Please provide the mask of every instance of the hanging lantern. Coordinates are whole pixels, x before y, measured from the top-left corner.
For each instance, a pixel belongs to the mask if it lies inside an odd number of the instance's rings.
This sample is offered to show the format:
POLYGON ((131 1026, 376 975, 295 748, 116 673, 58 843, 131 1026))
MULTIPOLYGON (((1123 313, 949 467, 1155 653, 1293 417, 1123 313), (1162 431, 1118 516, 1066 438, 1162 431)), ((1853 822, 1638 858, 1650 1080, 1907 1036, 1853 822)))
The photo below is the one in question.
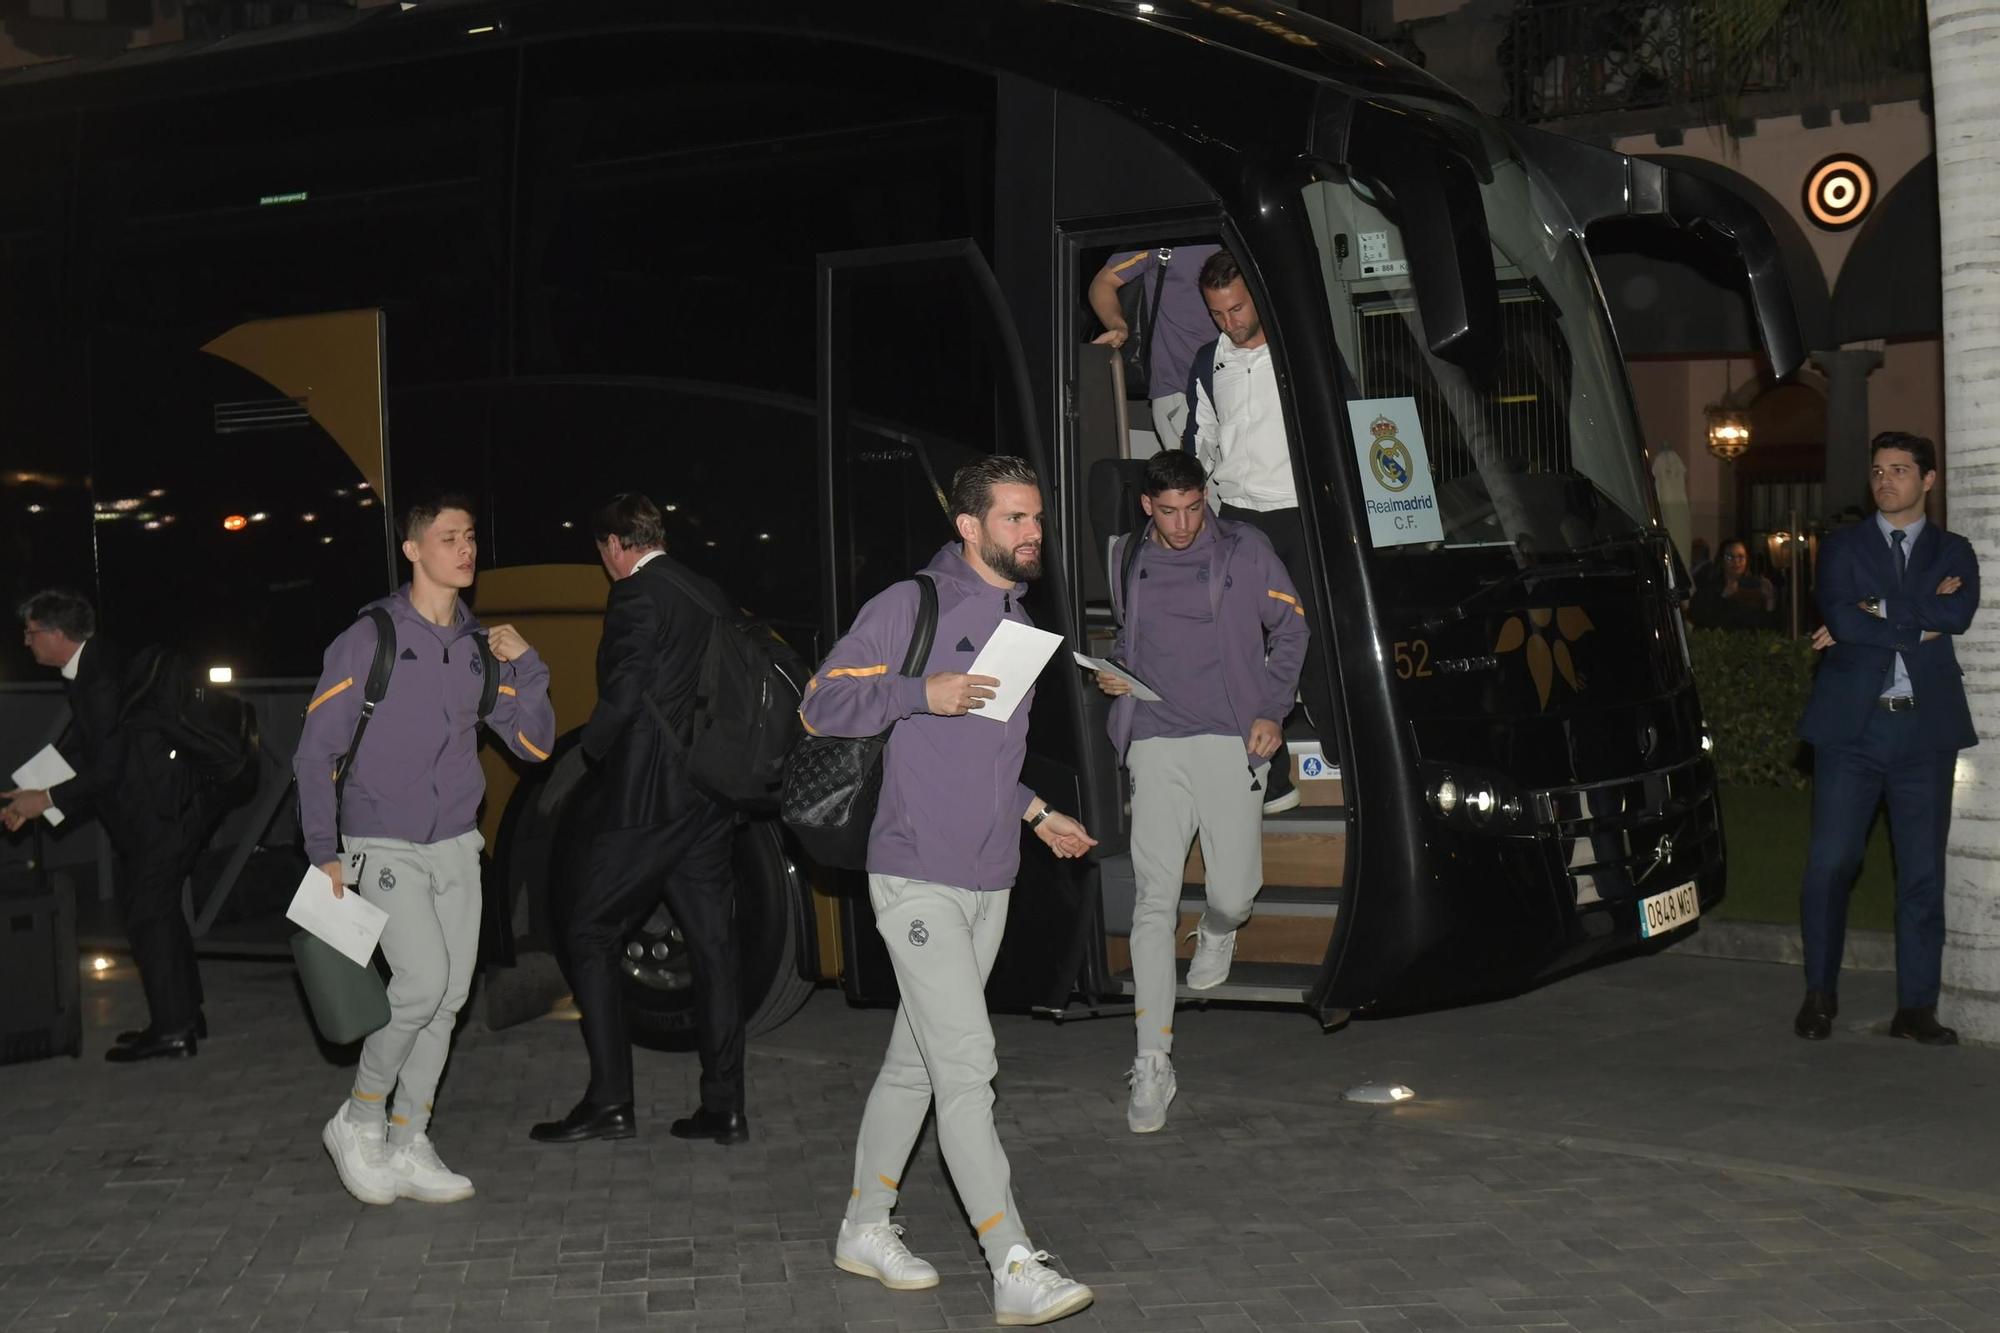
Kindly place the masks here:
POLYGON ((1734 462, 1747 452, 1751 443, 1750 415, 1743 409, 1721 404, 1711 404, 1705 410, 1707 425, 1707 440, 1709 451, 1724 462, 1734 462))

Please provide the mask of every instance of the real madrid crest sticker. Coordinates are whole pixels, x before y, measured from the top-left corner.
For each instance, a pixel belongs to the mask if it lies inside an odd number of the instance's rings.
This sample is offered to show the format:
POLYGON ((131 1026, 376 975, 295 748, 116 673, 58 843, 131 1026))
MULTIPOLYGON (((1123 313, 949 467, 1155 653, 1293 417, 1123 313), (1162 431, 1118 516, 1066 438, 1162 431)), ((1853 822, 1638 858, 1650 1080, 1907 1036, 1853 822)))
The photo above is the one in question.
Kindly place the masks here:
POLYGON ((1411 480, 1411 460, 1408 448, 1397 437, 1397 424, 1385 415, 1378 415, 1371 424, 1370 429, 1373 440, 1370 456, 1371 471, 1377 483, 1389 491, 1400 492, 1407 489, 1411 480))
POLYGON ((1403 397, 1350 400, 1347 405, 1360 468, 1371 541, 1376 548, 1443 541, 1444 535, 1415 397, 1403 397))

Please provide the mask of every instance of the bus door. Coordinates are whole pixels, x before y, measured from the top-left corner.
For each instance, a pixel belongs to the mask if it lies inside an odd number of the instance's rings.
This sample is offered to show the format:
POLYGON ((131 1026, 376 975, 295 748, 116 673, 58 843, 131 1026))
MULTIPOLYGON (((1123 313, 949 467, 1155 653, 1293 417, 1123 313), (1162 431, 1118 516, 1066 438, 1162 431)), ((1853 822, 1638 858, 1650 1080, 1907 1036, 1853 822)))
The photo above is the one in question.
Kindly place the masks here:
MULTIPOLYGON (((1044 480, 1044 579, 1032 585, 1024 605, 1039 627, 1068 635, 1076 623, 1065 581, 1065 535, 1020 343, 988 263, 975 242, 968 239, 824 254, 819 257, 819 479, 823 640, 830 645, 869 598, 924 567, 944 544, 957 542, 946 498, 956 468, 981 456, 1005 452, 1029 457, 1044 480)), ((1096 909, 1094 866, 1056 859, 1023 825, 1021 870, 1014 889, 1005 940, 988 987, 989 1004, 1001 1009, 1061 1008, 1082 964, 1096 909)), ((1064 812, 1082 811, 1081 746, 1086 742, 1081 676, 1060 651, 1037 682, 1023 781, 1064 812)), ((886 950, 876 934, 862 875, 838 874, 845 989, 858 1002, 890 1002, 897 992, 886 950)))
MULTIPOLYGON (((1152 216, 1090 223, 1065 229, 1065 275, 1073 281, 1070 378, 1067 456, 1087 495, 1072 577, 1081 594, 1092 653, 1107 650, 1116 632, 1111 600, 1113 541, 1145 526, 1140 503, 1147 457, 1159 449, 1181 447, 1182 394, 1193 357, 1218 335, 1205 313, 1170 295, 1159 313, 1164 276, 1185 282, 1222 242, 1214 218, 1152 216), (1092 308, 1090 288, 1108 266, 1121 278, 1115 293, 1130 329, 1145 325, 1173 372, 1148 385, 1128 373, 1124 356, 1092 341, 1104 328, 1092 308)), ((1183 997, 1300 1005, 1325 962, 1342 905, 1347 860, 1346 811, 1337 748, 1320 746, 1300 709, 1286 737, 1299 805, 1265 816, 1264 837, 1266 880, 1254 918, 1239 933, 1235 964, 1225 985, 1183 997)), ((1124 827, 1117 841, 1100 843, 1101 947, 1093 951, 1080 988, 1088 999, 1132 994, 1129 939, 1136 886, 1124 827)), ((1205 905, 1203 864, 1198 839, 1187 849, 1177 937, 1182 971, 1192 952, 1191 933, 1205 905)), ((1089 739, 1115 769, 1099 696, 1089 739)))

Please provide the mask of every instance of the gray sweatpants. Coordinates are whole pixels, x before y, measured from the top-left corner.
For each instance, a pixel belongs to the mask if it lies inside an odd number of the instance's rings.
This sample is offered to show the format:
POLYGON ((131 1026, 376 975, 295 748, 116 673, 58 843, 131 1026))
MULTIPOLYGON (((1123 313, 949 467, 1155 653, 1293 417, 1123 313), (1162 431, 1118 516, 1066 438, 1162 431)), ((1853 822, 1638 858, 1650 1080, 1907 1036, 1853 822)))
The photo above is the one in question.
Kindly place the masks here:
POLYGON ((1176 990, 1175 937, 1188 848, 1199 830, 1206 881, 1206 908, 1201 923, 1211 935, 1232 932, 1248 920, 1262 882, 1262 779, 1269 762, 1252 760, 1238 735, 1142 739, 1129 745, 1126 763, 1132 782, 1130 846, 1137 886, 1130 937, 1136 1006, 1138 1051, 1171 1051, 1176 990))
POLYGON ((913 879, 871 873, 869 881, 877 928, 889 949, 902 999, 884 1061, 866 1105, 857 1145, 855 1171, 847 1218, 860 1224, 887 1221, 896 1202, 900 1180, 934 1098, 939 1146, 964 1210, 974 1224, 989 1265, 997 1272, 1013 1244, 1029 1245, 1010 1189, 1010 1168, 993 1122, 995 1042, 983 992, 1004 933, 1011 890, 979 892, 913 879))
POLYGON ((389 1117, 389 1142, 405 1144, 426 1128, 460 1008, 468 995, 477 959, 482 904, 479 854, 485 843, 475 828, 452 839, 424 845, 395 839, 347 836, 342 840, 345 851, 366 853, 358 887, 363 899, 389 913, 379 945, 393 972, 388 991, 391 1021, 364 1040, 352 1094, 356 1111, 384 1115, 394 1093, 394 1114, 389 1117))

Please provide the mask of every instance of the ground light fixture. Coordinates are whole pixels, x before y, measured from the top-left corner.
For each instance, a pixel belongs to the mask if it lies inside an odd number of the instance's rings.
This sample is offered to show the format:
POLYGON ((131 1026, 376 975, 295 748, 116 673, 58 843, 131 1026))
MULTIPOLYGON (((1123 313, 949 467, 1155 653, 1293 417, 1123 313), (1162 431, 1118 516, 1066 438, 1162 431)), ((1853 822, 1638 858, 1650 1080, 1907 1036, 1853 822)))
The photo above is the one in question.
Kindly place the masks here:
POLYGON ((1359 1104, 1374 1105, 1397 1105, 1414 1099, 1416 1095, 1412 1088, 1400 1084, 1363 1084, 1347 1089, 1343 1094, 1343 1100, 1359 1104))

